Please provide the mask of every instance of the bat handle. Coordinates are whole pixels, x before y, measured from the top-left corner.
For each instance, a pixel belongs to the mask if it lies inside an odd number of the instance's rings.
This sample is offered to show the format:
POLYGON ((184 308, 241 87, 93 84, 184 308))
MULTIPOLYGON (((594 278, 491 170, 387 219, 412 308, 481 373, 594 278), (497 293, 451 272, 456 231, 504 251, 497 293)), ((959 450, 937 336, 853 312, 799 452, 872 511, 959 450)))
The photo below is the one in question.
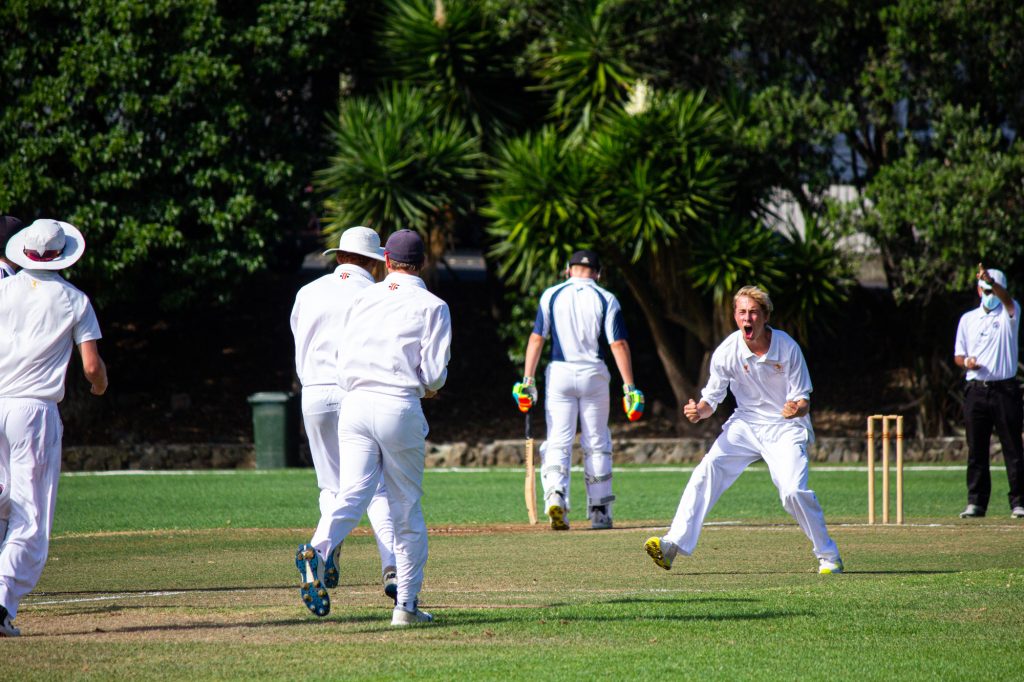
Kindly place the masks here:
POLYGON ((525 415, 525 438, 528 440, 532 438, 531 427, 531 416, 528 411, 525 415))

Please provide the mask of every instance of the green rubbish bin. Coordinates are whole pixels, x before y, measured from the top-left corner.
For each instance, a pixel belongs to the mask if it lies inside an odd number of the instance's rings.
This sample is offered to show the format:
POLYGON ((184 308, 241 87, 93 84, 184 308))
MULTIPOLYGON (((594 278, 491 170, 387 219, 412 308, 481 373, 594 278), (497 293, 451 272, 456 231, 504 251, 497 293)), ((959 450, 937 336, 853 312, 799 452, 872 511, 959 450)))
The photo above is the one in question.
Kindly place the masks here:
POLYGON ((299 407, 296 394, 281 392, 260 392, 249 396, 247 400, 252 407, 256 469, 272 469, 299 465, 298 456, 298 427, 299 407))

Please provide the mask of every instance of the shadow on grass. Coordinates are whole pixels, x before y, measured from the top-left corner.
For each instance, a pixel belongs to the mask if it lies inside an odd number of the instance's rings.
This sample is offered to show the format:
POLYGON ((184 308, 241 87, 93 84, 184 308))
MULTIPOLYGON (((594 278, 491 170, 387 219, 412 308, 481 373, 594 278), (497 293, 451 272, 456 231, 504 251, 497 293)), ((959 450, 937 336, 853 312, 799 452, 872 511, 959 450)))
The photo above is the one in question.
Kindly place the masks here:
MULTIPOLYGON (((341 618, 331 618, 317 619, 301 617, 253 622, 204 622, 184 621, 179 623, 163 625, 141 625, 109 628, 103 627, 96 627, 90 630, 73 631, 60 633, 60 637, 71 636, 87 636, 101 634, 122 634, 127 635, 143 633, 216 631, 238 629, 262 629, 291 627, 307 625, 322 627, 334 625, 339 626, 351 624, 376 623, 380 625, 390 625, 390 610, 386 618, 379 615, 346 616, 341 618)), ((54 636, 51 634, 39 634, 38 636, 54 636)), ((105 610, 97 609, 101 614, 105 610)))
POLYGON ((32 597, 47 597, 90 596, 147 595, 151 594, 155 596, 170 593, 194 593, 241 592, 286 589, 298 589, 298 583, 286 585, 245 586, 193 587, 155 587, 140 589, 120 589, 65 591, 32 592, 32 597))

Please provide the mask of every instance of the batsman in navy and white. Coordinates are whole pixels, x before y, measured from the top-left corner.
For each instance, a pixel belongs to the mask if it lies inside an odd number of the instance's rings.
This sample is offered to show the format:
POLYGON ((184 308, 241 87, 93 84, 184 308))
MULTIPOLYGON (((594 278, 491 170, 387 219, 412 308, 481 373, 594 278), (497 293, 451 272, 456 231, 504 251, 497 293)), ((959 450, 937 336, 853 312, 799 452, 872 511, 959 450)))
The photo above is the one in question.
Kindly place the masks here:
MULTIPOLYGON (((290 317, 290 323, 296 346, 295 360, 297 373, 302 386, 302 415, 320 491, 319 506, 321 515, 327 514, 335 505, 335 499, 340 491, 340 454, 338 436, 340 405, 345 392, 338 384, 337 363, 337 345, 346 332, 343 322, 355 297, 376 281, 370 271, 375 263, 385 260, 378 234, 370 228, 359 226, 347 229, 340 237, 338 247, 325 251, 323 255, 334 254, 337 265, 334 271, 302 287, 297 294, 290 317)), ((382 480, 367 509, 367 514, 374 532, 381 560, 384 592, 393 599, 397 596, 396 564, 393 549, 393 528, 384 484, 382 480)), ((326 561, 323 588, 336 588, 339 578, 339 560, 344 540, 331 549, 326 561)))
POLYGON ((738 328, 719 345, 712 355, 709 378, 698 403, 691 399, 684 407, 684 416, 693 424, 711 416, 731 389, 736 401, 736 409, 723 426, 722 432, 690 477, 669 530, 664 536, 648 538, 644 548, 658 566, 669 570, 677 554, 690 556, 696 547, 704 519, 721 496, 748 466, 763 459, 777 488, 784 509, 792 515, 811 542, 820 574, 842 573, 843 565, 836 544, 828 533, 822 508, 814 492, 808 488, 808 446, 814 438, 809 412, 812 385, 802 352, 796 341, 786 333, 767 325, 774 307, 766 291, 754 286, 745 286, 734 295, 734 320, 738 328))
POLYGON ((601 336, 606 338, 623 382, 623 407, 629 420, 636 421, 643 415, 644 395, 634 385, 630 348, 619 302, 612 293, 598 285, 601 269, 599 257, 593 250, 579 250, 572 255, 566 270, 567 280, 544 291, 541 297, 534 327, 527 344, 523 379, 513 387, 513 397, 521 407, 536 402, 535 374, 546 338, 552 338, 552 354, 545 374, 546 388, 545 410, 547 438, 541 445, 542 467, 541 472, 546 512, 553 530, 569 529, 571 453, 578 420, 580 428, 587 498, 587 514, 593 529, 607 529, 613 526, 612 445, 608 422, 610 406, 609 384, 611 377, 600 350, 601 336))
POLYGON ((0 551, 0 637, 19 636, 20 630, 13 624, 20 602, 37 584, 47 560, 60 471, 63 427, 57 404, 64 398, 67 367, 75 345, 80 351, 83 371, 94 395, 102 395, 108 387, 107 370, 97 348, 101 333, 90 299, 56 272, 75 264, 84 253, 85 243, 80 231, 69 223, 48 219, 37 220, 10 238, 5 249, 6 258, 23 269, 17 274, 0 281, 0 466, 6 473, 0 503, 0 551))
POLYGON ((383 281, 365 288, 353 302, 343 323, 345 333, 338 343, 338 381, 345 392, 340 411, 340 490, 331 509, 323 514, 309 544, 299 550, 304 599, 314 613, 330 606, 326 596, 306 587, 312 579, 319 579, 332 549, 357 526, 383 475, 394 528, 394 548, 397 570, 397 601, 391 616, 393 627, 432 621, 432 615, 417 607, 429 548, 422 503, 427 427, 420 399, 433 397, 446 382, 451 340, 451 316, 446 302, 429 292, 419 274, 426 255, 421 237, 411 230, 400 230, 390 236, 384 250, 388 274, 383 281))

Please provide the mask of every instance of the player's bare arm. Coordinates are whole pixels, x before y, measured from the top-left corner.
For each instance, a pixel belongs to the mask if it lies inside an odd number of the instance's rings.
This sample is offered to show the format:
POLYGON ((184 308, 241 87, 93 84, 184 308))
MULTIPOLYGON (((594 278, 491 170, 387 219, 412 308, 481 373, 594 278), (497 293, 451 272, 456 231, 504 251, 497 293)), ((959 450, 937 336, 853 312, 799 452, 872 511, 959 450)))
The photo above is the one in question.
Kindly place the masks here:
POLYGON ((631 361, 631 351, 627 340, 624 339, 613 342, 609 346, 624 384, 635 385, 631 361))
POLYGON ((94 340, 82 342, 78 347, 83 361, 83 373, 91 385, 91 393, 95 395, 103 395, 108 387, 108 382, 106 366, 98 352, 98 343, 94 340))
POLYGON ((544 337, 536 333, 532 333, 529 337, 525 354, 524 373, 524 377, 534 377, 536 372, 540 357, 545 341, 544 337))
POLYGON ((809 402, 805 399, 801 399, 797 401, 787 401, 784 405, 781 413, 784 418, 791 419, 802 417, 809 413, 809 402))

